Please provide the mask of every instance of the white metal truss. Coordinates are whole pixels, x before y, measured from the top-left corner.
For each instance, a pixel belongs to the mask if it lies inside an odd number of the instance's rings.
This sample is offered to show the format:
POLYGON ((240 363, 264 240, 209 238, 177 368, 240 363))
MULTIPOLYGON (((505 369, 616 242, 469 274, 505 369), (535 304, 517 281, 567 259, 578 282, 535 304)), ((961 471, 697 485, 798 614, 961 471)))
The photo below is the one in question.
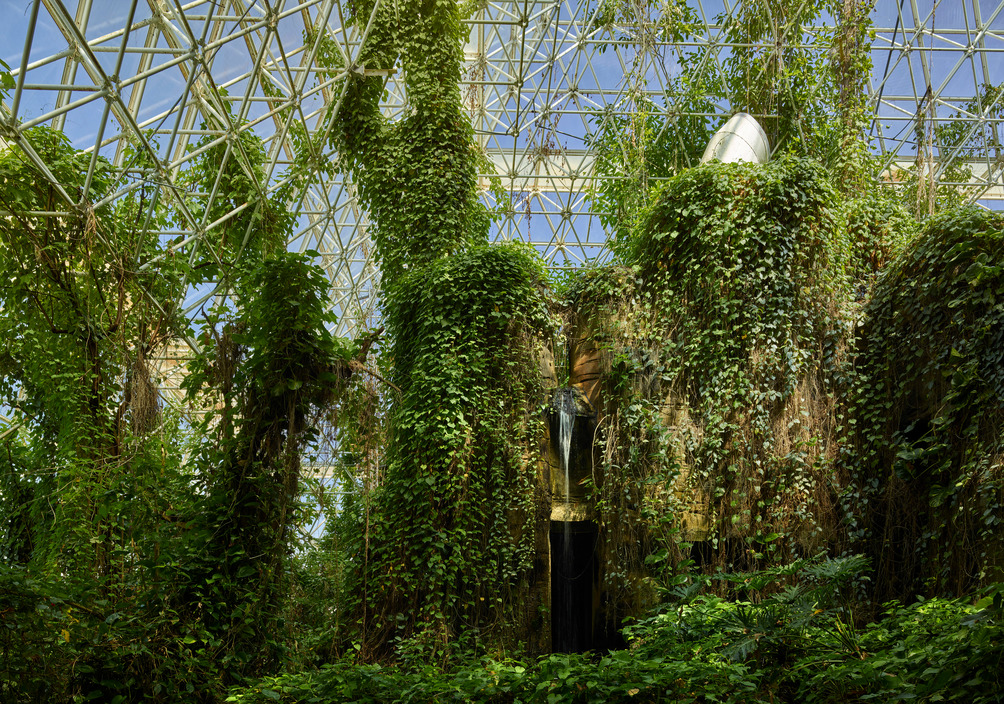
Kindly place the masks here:
MULTIPOLYGON (((1 55, 17 84, 0 103, 0 148, 16 149, 48 176, 52 173, 25 135, 30 127, 46 124, 64 131, 76 146, 127 170, 128 144, 144 152, 157 167, 143 171, 124 191, 141 179, 156 185, 167 199, 184 187, 179 178, 199 155, 191 148, 208 135, 212 143, 236 144, 235 135, 250 129, 263 140, 268 154, 264 192, 273 193, 284 181, 295 154, 294 134, 313 135, 316 149, 330 128, 331 107, 338 109, 346 74, 319 65, 320 36, 328 34, 351 67, 367 37, 364 28, 347 24, 348 0, 81 0, 2 0, 1 55)), ((534 245, 551 266, 572 266, 604 256, 606 236, 592 212, 590 193, 597 179, 588 141, 603 119, 628 114, 644 95, 668 123, 690 113, 666 93, 682 62, 698 60, 720 74, 736 47, 729 45, 727 27, 746 5, 761 4, 770 14, 784 0, 630 0, 636 11, 631 21, 601 22, 600 10, 611 3, 594 0, 481 0, 467 20, 471 30, 462 95, 491 168, 481 178, 485 190, 495 178, 506 197, 495 232, 499 239, 521 239, 534 245), (687 3, 700 21, 676 44, 657 31, 661 16, 687 3)), ((952 155, 933 137, 928 172, 941 179, 941 165, 953 156, 965 156, 966 178, 958 184, 969 200, 989 205, 1004 199, 1000 138, 1003 91, 985 90, 1003 80, 1004 0, 877 0, 874 20, 873 73, 869 88, 874 118, 868 132, 887 172, 920 164, 925 142, 918 129, 960 122, 969 150, 952 155)), ((288 206, 298 218, 289 249, 317 251, 331 281, 331 305, 340 319, 338 333, 347 335, 376 317, 379 280, 365 221, 348 180, 319 168, 288 206)), ((826 52, 827 15, 816 26, 778 27, 755 50, 798 44, 813 52, 826 52)), ((197 241, 228 218, 208 222, 174 198, 183 226, 170 232, 150 231, 149 236, 197 241)), ((123 195, 90 193, 90 174, 81 193, 62 189, 68 204, 109 200, 123 195)), ((392 118, 406 103, 399 85, 389 77, 386 111, 392 118)), ((215 291, 190 288, 184 305, 193 315, 215 291)), ((727 96, 702 115, 714 124, 734 109, 727 96)), ((311 162, 322 166, 338 156, 318 149, 311 162)), ((213 199, 209 194, 188 194, 188 199, 213 199)), ((242 162, 239 148, 225 156, 242 162)))

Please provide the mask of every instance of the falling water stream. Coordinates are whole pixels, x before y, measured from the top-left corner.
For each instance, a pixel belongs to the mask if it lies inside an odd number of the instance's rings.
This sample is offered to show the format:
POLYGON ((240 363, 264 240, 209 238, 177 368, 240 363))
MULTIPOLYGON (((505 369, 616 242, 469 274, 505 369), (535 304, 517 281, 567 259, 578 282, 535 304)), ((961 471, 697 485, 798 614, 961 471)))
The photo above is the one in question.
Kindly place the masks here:
MULTIPOLYGON (((572 434, 574 425, 576 408, 574 392, 571 388, 559 389, 558 407, 559 419, 559 448, 564 476, 564 498, 566 511, 570 504, 570 486, 571 482, 570 463, 572 434)), ((570 541, 571 523, 567 519, 564 523, 564 566, 567 575, 571 570, 571 558, 570 541)))
POLYGON ((559 416, 559 449, 565 481, 565 503, 568 504, 570 500, 570 466, 571 443, 576 407, 573 389, 560 389, 556 404, 559 416))
MULTIPOLYGON (((571 475, 570 466, 572 439, 575 420, 576 406, 573 388, 559 389, 555 400, 558 414, 558 449, 564 476, 564 503, 566 511, 569 511, 571 500, 571 475)), ((572 545, 572 533, 570 517, 566 512, 566 519, 563 523, 563 544, 559 560, 563 585, 564 623, 571 624, 575 617, 572 606, 573 600, 572 585, 575 568, 572 545)), ((569 641, 572 651, 576 650, 577 640, 573 634, 569 641)))

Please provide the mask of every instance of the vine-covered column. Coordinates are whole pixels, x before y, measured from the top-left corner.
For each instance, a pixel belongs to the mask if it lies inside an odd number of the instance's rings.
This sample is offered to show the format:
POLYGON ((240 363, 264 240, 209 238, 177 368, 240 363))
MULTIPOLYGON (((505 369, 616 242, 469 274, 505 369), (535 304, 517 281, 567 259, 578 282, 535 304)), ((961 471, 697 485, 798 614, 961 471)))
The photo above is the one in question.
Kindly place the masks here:
POLYGON ((540 533, 547 530, 546 489, 538 480, 536 461, 526 449, 538 446, 543 427, 538 412, 543 382, 534 359, 548 321, 542 293, 543 268, 535 253, 521 245, 487 246, 489 214, 478 198, 476 169, 480 157, 459 91, 464 31, 456 2, 407 0, 375 7, 373 2, 357 3, 355 21, 370 28, 365 48, 347 74, 348 84, 332 130, 332 144, 355 183, 370 218, 384 294, 383 313, 389 341, 384 351, 398 395, 393 398, 384 485, 378 489, 354 566, 363 657, 446 658, 460 633, 475 634, 470 645, 526 642, 533 635, 546 644, 546 629, 540 622, 546 591, 538 588, 547 575, 546 555, 539 555, 540 533), (398 121, 385 120, 379 112, 385 74, 398 68, 407 93, 407 109, 398 121))

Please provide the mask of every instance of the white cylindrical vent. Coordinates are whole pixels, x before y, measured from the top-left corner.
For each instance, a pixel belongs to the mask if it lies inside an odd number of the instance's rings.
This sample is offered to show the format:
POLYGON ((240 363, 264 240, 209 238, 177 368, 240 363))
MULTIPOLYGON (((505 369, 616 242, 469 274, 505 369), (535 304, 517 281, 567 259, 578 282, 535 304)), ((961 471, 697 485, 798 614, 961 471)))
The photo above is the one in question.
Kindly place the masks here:
POLYGON ((762 164, 768 161, 770 153, 769 140, 764 130, 752 116, 746 113, 738 113, 731 118, 712 137, 701 159, 701 164, 716 159, 724 163, 741 162, 754 162, 762 164))

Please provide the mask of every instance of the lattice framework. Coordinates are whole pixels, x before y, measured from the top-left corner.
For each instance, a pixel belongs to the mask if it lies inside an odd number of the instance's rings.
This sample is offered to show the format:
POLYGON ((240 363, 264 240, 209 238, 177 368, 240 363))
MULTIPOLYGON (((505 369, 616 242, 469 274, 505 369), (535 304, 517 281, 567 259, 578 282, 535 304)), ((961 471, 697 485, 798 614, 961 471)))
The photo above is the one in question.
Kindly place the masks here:
MULTIPOLYGON (((181 238, 186 245, 209 246, 202 238, 236 213, 209 223, 185 205, 193 199, 213 200, 215 193, 183 194, 181 176, 200 152, 192 147, 208 134, 212 144, 236 145, 239 132, 251 130, 264 140, 267 151, 265 194, 281 186, 296 155, 292 137, 297 130, 315 137, 313 144, 320 145, 340 104, 346 74, 318 66, 320 27, 334 40, 351 70, 367 37, 364 23, 347 27, 347 2, 334 0, 80 0, 74 5, 58 0, 37 0, 27 5, 6 1, 3 57, 17 83, 0 105, 0 138, 46 174, 52 174, 26 137, 27 129, 44 123, 65 131, 76 146, 128 170, 128 143, 149 154, 158 167, 139 172, 116 194, 91 193, 61 190, 69 205, 106 202, 145 182, 154 184, 181 214, 182 227, 149 233, 149 237, 181 238)), ((686 53, 697 50, 719 72, 734 49, 727 42, 726 26, 744 5, 736 0, 689 0, 701 22, 681 45, 663 41, 650 30, 675 2, 652 2, 637 22, 619 27, 599 23, 596 0, 483 0, 467 20, 471 29, 463 94, 479 141, 492 167, 482 178, 483 188, 495 177, 510 200, 496 225, 496 237, 529 241, 552 266, 572 266, 604 256, 606 236, 591 209, 590 191, 597 179, 588 140, 605 116, 627 114, 644 95, 669 119, 687 112, 665 94, 686 53)), ((969 200, 993 206, 1004 197, 1000 148, 1001 94, 982 89, 1003 75, 1004 1, 879 0, 874 14, 873 75, 869 88, 873 118, 869 131, 873 149, 883 157, 884 174, 918 163, 917 127, 961 122, 969 142, 983 146, 966 156, 971 176, 958 184, 969 200)), ((376 318, 379 280, 365 221, 348 180, 319 168, 288 206, 299 216, 288 246, 295 251, 316 250, 331 280, 331 305, 340 318, 338 333, 347 334, 376 318)), ((827 17, 818 26, 778 29, 769 45, 797 44, 823 52, 827 17)), ((184 308, 193 316, 218 291, 211 287, 191 287, 184 308)), ((391 118, 405 108, 408 99, 390 74, 386 110, 391 118)), ((938 180, 947 157, 936 145, 921 167, 938 180)), ((318 147, 310 160, 320 166, 338 157, 318 147)), ((723 99, 706 117, 719 120, 733 108, 723 99)), ((241 161, 240 149, 232 148, 225 158, 241 161)))

